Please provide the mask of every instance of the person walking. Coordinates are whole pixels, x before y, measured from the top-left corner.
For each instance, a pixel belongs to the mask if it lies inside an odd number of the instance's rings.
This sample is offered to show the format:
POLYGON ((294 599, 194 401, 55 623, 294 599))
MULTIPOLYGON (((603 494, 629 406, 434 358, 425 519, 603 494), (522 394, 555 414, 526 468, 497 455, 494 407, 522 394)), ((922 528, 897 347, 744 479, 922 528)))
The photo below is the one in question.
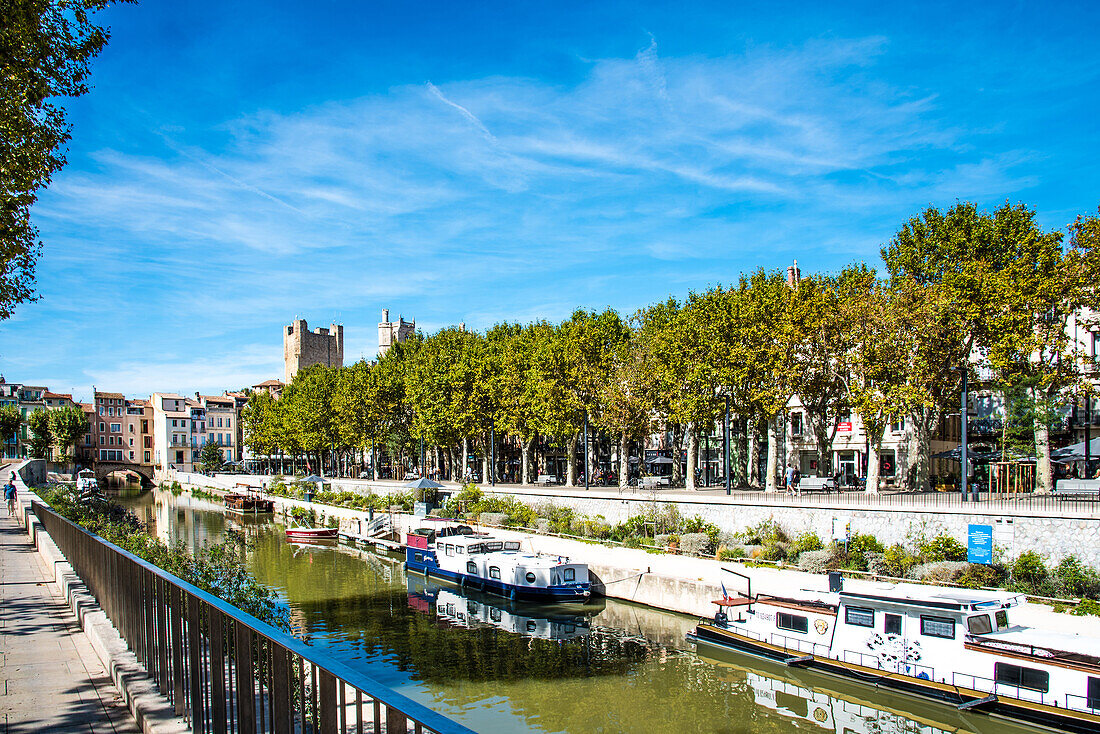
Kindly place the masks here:
POLYGON ((793 464, 788 464, 786 469, 785 484, 785 494, 793 494, 794 484, 794 474, 795 470, 793 464))
POLYGON ((14 481, 14 473, 11 478, 4 488, 4 494, 7 501, 8 517, 15 516, 16 512, 16 505, 17 493, 14 481))

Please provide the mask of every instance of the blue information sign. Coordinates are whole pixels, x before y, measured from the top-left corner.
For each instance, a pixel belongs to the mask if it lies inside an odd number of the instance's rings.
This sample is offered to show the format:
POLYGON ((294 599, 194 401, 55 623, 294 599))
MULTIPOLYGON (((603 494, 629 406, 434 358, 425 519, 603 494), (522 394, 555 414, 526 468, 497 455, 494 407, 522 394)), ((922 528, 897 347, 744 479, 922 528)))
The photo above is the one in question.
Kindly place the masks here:
POLYGON ((978 564, 992 564, 992 525, 970 524, 968 532, 968 562, 978 564))

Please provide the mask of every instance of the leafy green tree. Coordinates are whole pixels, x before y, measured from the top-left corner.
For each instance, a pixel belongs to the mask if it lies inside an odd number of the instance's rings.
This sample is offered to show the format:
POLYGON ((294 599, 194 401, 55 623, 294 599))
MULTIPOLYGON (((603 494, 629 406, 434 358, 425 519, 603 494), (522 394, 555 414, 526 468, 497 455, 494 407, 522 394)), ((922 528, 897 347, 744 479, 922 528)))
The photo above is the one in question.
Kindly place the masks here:
POLYGON ((65 453, 59 460, 75 464, 76 444, 85 435, 89 432, 88 421, 81 407, 67 406, 49 412, 50 426, 58 444, 65 453))
POLYGON ((278 413, 279 407, 271 394, 263 390, 249 392, 248 400, 241 413, 241 420, 244 443, 253 455, 271 457, 280 450, 280 419, 278 413))
POLYGON ((199 457, 205 472, 214 472, 220 469, 224 466, 224 458, 221 447, 213 442, 208 442, 202 447, 199 457))
POLYGON ((682 366, 677 336, 677 328, 681 307, 677 299, 670 298, 641 310, 634 316, 635 332, 634 343, 638 354, 639 370, 647 376, 644 385, 649 391, 646 400, 652 406, 654 417, 672 437, 671 448, 674 459, 672 479, 675 484, 682 480, 682 466, 680 458, 683 449, 684 427, 677 420, 673 407, 681 381, 678 371, 682 366))
POLYGON ((13 405, 0 406, 0 445, 2 445, 10 440, 17 440, 17 434, 23 423, 23 416, 19 409, 13 405))
POLYGON ((336 383, 336 370, 322 365, 313 365, 298 372, 289 385, 285 387, 279 401, 283 416, 283 426, 289 446, 296 448, 306 455, 308 466, 319 474, 323 467, 323 452, 334 447, 336 440, 336 427, 332 406, 336 383))
POLYGON ((39 409, 34 411, 27 416, 27 426, 31 433, 30 450, 33 457, 49 460, 54 438, 50 424, 49 416, 46 410, 39 409))
POLYGON ((78 97, 88 92, 89 63, 108 42, 108 30, 93 23, 92 14, 109 4, 108 0, 4 0, 0 8, 0 158, 3 162, 0 201, 0 320, 9 318, 17 304, 35 300, 35 266, 41 247, 37 231, 31 222, 30 211, 40 191, 65 164, 64 149, 72 133, 59 99, 78 97))

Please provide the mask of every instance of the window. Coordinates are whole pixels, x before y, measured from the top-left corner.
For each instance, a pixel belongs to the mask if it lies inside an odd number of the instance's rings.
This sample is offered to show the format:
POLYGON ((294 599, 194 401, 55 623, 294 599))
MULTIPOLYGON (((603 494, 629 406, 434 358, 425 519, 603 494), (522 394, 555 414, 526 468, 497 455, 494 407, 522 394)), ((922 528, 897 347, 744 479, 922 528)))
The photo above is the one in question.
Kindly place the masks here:
POLYGON ((920 619, 921 627, 921 635, 950 639, 955 639, 955 620, 950 618, 921 615, 920 619))
POLYGON ((417 552, 415 553, 414 554, 414 560, 417 562, 423 562, 424 558, 423 553, 417 552))
POLYGON ((105 445, 105 441, 104 436, 100 435, 102 436, 97 437, 99 438, 99 445, 101 446, 105 445))
POLYGON ((995 678, 997 683, 1043 692, 1049 692, 1049 674, 1045 671, 1004 663, 995 663, 995 678))
POLYGON ((884 631, 886 634, 901 635, 902 620, 902 616, 895 614, 885 614, 884 627, 884 631))
POLYGON ((808 632, 808 622, 807 617, 780 612, 776 616, 777 628, 803 633, 808 632))
POLYGON ((467 563, 467 572, 470 574, 476 575, 478 571, 477 566, 472 560, 467 563))
POLYGON ((571 568, 564 569, 564 581, 567 582, 575 581, 575 569, 571 568))
POLYGON ((531 572, 527 572, 525 576, 525 580, 530 584, 534 584, 536 582, 536 578, 535 574, 531 572))
POLYGON ((967 618, 967 628, 969 633, 977 635, 991 633, 992 629, 990 618, 988 614, 974 616, 967 618))
POLYGON ((1006 610, 1000 610, 995 613, 995 617, 997 624, 998 629, 1003 629, 1009 627, 1008 619, 1008 615, 1006 610))
POLYGON ((217 427, 222 427, 222 419, 221 417, 217 417, 217 427))
POLYGON ((520 547, 520 543, 515 541, 504 541, 504 550, 509 551, 518 551, 520 547))
POLYGON ((135 456, 135 452, 131 451, 129 453, 129 458, 132 462, 134 460, 135 456))
POLYGON ((455 549, 457 554, 461 555, 466 553, 464 547, 459 545, 458 547, 457 545, 455 549))
POLYGON ((129 427, 129 433, 133 434, 135 432, 134 430, 134 426, 133 424, 129 424, 128 429, 129 427))
POLYGON ((105 423, 101 422, 99 424, 99 431, 101 432, 105 432, 105 423))
POLYGON ((851 625, 869 627, 874 627, 874 609, 863 608, 845 607, 845 623, 851 625))
POLYGON ((453 556, 455 553, 455 546, 451 544, 445 544, 445 555, 449 556, 453 556))
POLYGON ((489 577, 492 579, 500 579, 500 571, 499 567, 493 566, 489 566, 489 577))
POLYGON ((110 428, 111 432, 116 433, 120 433, 122 430, 120 423, 111 423, 110 428))
POLYGON ((131 446, 131 448, 134 444, 134 442, 133 438, 130 438, 129 441, 129 446, 131 446))
POLYGON ((791 432, 792 436, 801 436, 803 433, 803 414, 800 412, 791 413, 790 421, 791 419, 791 432))
POLYGON ((1094 677, 1089 677, 1087 683, 1086 704, 1089 708, 1096 709, 1100 709, 1100 678, 1094 677))

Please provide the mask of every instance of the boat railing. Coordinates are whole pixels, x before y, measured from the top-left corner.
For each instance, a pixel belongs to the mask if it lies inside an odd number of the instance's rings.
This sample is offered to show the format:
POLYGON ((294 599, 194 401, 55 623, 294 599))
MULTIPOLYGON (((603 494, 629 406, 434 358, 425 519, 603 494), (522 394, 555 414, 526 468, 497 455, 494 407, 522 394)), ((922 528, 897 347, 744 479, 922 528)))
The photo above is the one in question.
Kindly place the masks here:
POLYGON ((1077 665, 1095 670, 1100 670, 1100 656, 1071 652, 1029 643, 998 639, 989 639, 979 636, 967 634, 964 639, 966 644, 972 646, 995 652, 1009 652, 1034 658, 1040 661, 1044 660, 1053 661, 1071 662, 1077 665))
POLYGON ((1100 715, 1100 698, 1084 696, 1073 694, 1066 694, 1065 699, 1065 708, 1068 709, 1100 715))
POLYGON ((895 672, 928 680, 935 680, 934 668, 900 660, 892 666, 885 666, 879 656, 850 650, 841 651, 840 659, 844 662, 854 663, 864 667, 875 668, 888 672, 895 672))
POLYGON ((316 648, 91 533, 36 501, 32 508, 45 529, 174 710, 196 734, 214 734, 227 731, 267 733, 366 731, 365 727, 396 733, 473 734, 472 730, 325 654, 316 648))
POLYGON ((987 678, 970 674, 955 672, 952 675, 952 684, 958 687, 963 687, 1000 696, 1039 703, 1053 705, 1054 701, 1048 701, 1043 692, 997 681, 987 678))
POLYGON ((824 644, 780 634, 781 633, 771 633, 770 640, 771 644, 776 645, 788 650, 820 655, 827 655, 829 651, 829 646, 824 644))

